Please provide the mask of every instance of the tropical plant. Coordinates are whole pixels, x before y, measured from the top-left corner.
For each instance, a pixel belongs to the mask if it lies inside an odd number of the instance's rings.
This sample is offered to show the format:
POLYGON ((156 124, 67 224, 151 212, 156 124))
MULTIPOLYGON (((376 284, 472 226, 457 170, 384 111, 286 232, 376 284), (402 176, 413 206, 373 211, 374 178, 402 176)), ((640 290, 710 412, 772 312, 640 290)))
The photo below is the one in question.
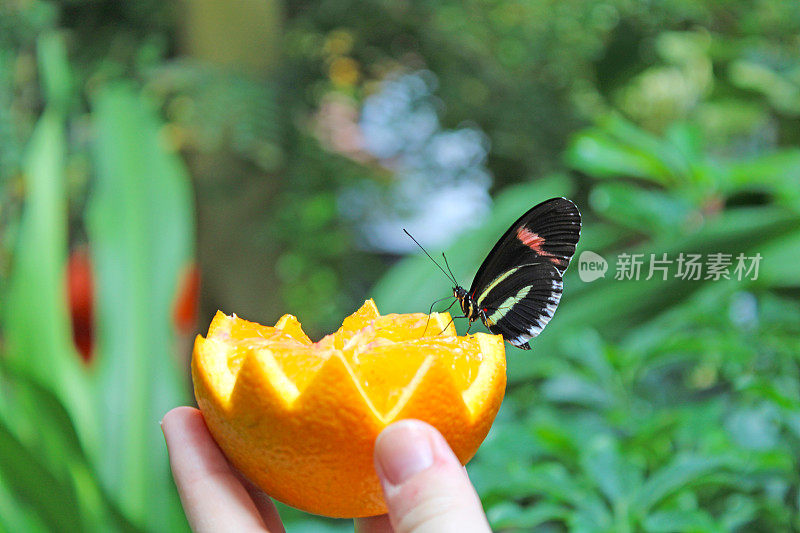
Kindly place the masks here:
MULTIPOLYGON (((798 489, 800 391, 797 364, 800 306, 793 296, 800 285, 795 265, 800 258, 800 208, 790 176, 800 168, 800 155, 794 148, 743 158, 710 157, 696 127, 676 123, 661 139, 614 115, 575 136, 566 155, 571 166, 597 179, 583 203, 585 228, 576 256, 589 250, 612 260, 605 278, 583 283, 578 258, 566 276, 564 298, 554 319, 529 352, 509 353, 509 393, 493 432, 469 469, 497 530, 526 530, 560 524, 572 531, 679 531, 782 530, 798 526, 799 515, 791 499, 798 489), (684 279, 676 269, 680 254, 698 254, 706 261, 715 254, 729 254, 728 280, 704 270, 698 280, 684 279), (758 273, 734 274, 736 255, 761 256, 758 273), (641 275, 628 280, 621 258, 637 254, 644 260, 641 275), (666 257, 667 272, 647 268, 666 257)), ((555 176, 530 184, 511 187, 497 196, 493 216, 485 227, 458 240, 446 253, 458 277, 474 270, 501 230, 531 204, 549 196, 575 194, 568 176, 555 176)), ((426 258, 414 257, 393 268, 375 290, 378 305, 400 309, 424 307, 431 294, 447 294, 449 288, 426 258), (396 289, 402 282, 416 288, 413 292, 396 289)))

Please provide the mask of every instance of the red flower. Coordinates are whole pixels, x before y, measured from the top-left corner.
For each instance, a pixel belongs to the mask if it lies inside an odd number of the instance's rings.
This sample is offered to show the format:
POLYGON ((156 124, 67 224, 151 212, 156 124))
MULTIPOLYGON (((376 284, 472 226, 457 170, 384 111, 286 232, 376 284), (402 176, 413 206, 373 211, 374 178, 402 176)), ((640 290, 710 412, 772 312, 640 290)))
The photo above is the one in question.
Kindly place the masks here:
MULTIPOLYGON (((92 266, 87 246, 79 246, 71 252, 67 266, 67 291, 74 343, 83 360, 88 363, 92 361, 94 345, 94 288, 92 266)), ((177 293, 173 308, 173 323, 178 333, 184 336, 193 333, 197 318, 200 283, 200 271, 193 261, 184 270, 179 280, 177 293)))
POLYGON ((67 266, 67 285, 70 313, 72 324, 73 340, 84 361, 91 362, 94 343, 93 319, 94 311, 94 287, 90 257, 86 247, 79 247, 71 252, 67 266))
POLYGON ((196 324, 198 313, 198 302, 200 287, 200 271, 196 264, 192 262, 184 269, 179 281, 177 295, 174 303, 173 312, 173 322, 179 334, 187 335, 193 333, 196 324))

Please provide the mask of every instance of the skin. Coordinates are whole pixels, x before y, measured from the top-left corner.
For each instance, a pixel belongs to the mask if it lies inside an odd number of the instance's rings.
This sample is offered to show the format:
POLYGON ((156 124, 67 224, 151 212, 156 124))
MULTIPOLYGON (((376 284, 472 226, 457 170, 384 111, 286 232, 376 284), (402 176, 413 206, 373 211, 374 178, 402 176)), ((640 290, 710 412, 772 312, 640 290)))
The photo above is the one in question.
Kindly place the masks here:
MULTIPOLYGON (((360 533, 450 533, 484 533, 490 531, 478 497, 463 468, 439 432, 428 424, 415 420, 404 420, 388 426, 379 436, 375 445, 375 469, 381 481, 389 513, 378 517, 355 519, 355 532, 360 533)), ((209 433, 200 411, 190 407, 178 407, 168 412, 161 422, 169 454, 172 471, 189 524, 198 533, 224 531, 257 532, 281 532, 285 531, 275 507, 270 498, 243 478, 227 461, 209 433)))

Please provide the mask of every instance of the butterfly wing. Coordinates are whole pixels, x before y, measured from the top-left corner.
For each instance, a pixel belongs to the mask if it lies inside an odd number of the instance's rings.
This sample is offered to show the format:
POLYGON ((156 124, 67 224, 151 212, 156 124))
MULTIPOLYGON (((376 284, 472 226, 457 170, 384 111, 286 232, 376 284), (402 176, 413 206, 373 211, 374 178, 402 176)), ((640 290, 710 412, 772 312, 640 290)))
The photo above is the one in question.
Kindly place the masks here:
POLYGON ((559 197, 547 200, 535 206, 520 217, 499 240, 489 253, 477 272, 469 292, 474 297, 501 274, 516 266, 541 262, 547 262, 555 266, 561 275, 565 272, 574 253, 580 235, 581 223, 581 215, 576 205, 568 199, 559 197))
POLYGON ((496 243, 478 270, 469 292, 479 309, 485 309, 486 325, 491 332, 501 334, 511 343, 524 349, 529 349, 528 340, 538 335, 551 318, 561 298, 563 274, 568 267, 580 235, 581 216, 576 204, 565 198, 553 198, 537 205, 521 216, 496 243))
POLYGON ((530 349, 528 341, 539 334, 551 319, 560 300, 562 292, 562 281, 561 274, 555 266, 547 261, 514 267, 503 273, 476 296, 476 304, 486 315, 484 323, 492 333, 500 334, 512 344, 524 349, 530 349))

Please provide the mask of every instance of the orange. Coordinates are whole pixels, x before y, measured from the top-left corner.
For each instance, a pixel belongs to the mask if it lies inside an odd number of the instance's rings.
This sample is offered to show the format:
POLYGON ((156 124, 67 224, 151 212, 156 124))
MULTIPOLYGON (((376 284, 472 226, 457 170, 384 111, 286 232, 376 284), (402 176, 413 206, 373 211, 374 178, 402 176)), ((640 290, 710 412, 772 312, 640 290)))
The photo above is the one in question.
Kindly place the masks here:
POLYGON ((346 318, 338 331, 314 343, 303 332, 300 322, 293 315, 285 315, 271 328, 217 312, 206 338, 197 337, 191 364, 196 399, 212 435, 232 464, 261 489, 278 500, 305 511, 333 517, 361 517, 387 512, 372 460, 375 438, 387 425, 400 419, 416 418, 434 425, 444 436, 464 465, 483 441, 503 399, 506 380, 503 337, 481 333, 457 337, 449 313, 380 315, 373 301, 368 299, 358 311, 346 318))

